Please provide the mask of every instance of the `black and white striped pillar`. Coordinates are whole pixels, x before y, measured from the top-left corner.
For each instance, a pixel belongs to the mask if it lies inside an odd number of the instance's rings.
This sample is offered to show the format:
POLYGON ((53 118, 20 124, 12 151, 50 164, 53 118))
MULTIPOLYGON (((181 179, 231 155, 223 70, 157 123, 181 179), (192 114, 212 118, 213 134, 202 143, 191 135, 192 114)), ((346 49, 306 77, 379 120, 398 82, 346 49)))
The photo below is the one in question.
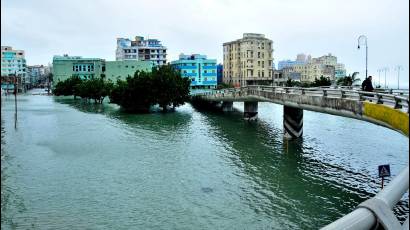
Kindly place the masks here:
POLYGON ((246 102, 245 100, 244 105, 244 119, 249 120, 255 120, 257 119, 258 109, 258 102, 246 102))
POLYGON ((284 137, 287 139, 292 139, 301 137, 303 133, 303 109, 294 108, 292 107, 284 106, 284 114, 283 118, 284 128, 284 137))
POLYGON ((222 111, 225 112, 232 112, 233 110, 233 102, 227 101, 223 101, 222 104, 222 111))

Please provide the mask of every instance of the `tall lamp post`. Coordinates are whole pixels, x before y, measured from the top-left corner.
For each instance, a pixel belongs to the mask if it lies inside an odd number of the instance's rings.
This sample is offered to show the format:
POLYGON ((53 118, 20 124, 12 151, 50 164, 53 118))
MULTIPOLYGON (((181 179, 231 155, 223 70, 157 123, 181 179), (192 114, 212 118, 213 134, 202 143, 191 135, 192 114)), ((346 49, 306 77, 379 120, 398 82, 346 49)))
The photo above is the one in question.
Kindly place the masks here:
POLYGON ((358 47, 356 48, 360 49, 360 45, 361 41, 364 41, 364 44, 366 48, 366 73, 365 78, 369 77, 368 76, 368 52, 367 37, 364 35, 360 35, 358 38, 358 47))
POLYGON ((377 70, 378 74, 379 79, 378 77, 379 80, 379 82, 378 86, 381 87, 380 73, 384 70, 382 69, 379 69, 377 70))
POLYGON ((399 65, 395 67, 395 71, 396 69, 398 73, 398 84, 397 89, 399 89, 399 79, 400 71, 403 70, 402 66, 399 65))
POLYGON ((389 68, 388 67, 384 67, 383 69, 385 74, 385 82, 384 80, 385 87, 383 88, 387 89, 387 76, 386 78, 387 74, 388 70, 389 72, 389 68))

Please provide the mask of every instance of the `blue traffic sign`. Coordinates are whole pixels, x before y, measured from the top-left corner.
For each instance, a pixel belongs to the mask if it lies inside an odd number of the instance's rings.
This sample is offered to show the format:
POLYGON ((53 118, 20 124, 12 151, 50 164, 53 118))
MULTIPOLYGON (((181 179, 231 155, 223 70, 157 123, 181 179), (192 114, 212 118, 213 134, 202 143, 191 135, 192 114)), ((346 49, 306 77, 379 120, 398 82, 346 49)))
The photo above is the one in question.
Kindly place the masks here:
POLYGON ((390 167, 387 163, 387 165, 379 165, 378 168, 379 177, 387 177, 385 176, 389 177, 391 175, 390 172, 390 167))

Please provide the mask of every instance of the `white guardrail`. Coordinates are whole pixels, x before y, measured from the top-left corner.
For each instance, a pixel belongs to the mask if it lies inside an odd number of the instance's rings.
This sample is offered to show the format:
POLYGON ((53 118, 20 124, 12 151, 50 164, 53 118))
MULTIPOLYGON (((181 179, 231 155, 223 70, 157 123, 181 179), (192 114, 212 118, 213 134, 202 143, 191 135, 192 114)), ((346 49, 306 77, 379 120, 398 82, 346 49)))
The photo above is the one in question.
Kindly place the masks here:
MULTIPOLYGON (((383 189, 374 197, 359 204, 355 210, 332 223, 322 228, 322 230, 337 230, 341 229, 368 230, 380 225, 386 230, 409 229, 409 216, 402 226, 393 213, 392 209, 409 189, 409 165, 403 170, 383 189)), ((292 87, 266 86, 249 86, 240 88, 217 90, 210 92, 199 93, 200 95, 231 96, 244 96, 249 95, 247 91, 267 91, 277 93, 281 93, 305 95, 311 95, 329 97, 335 97, 352 99, 373 101, 378 104, 385 104, 391 106, 395 109, 405 109, 409 114, 409 98, 408 93, 390 91, 389 93, 381 92, 369 92, 358 90, 353 90, 348 87, 333 88, 329 87, 306 88, 292 87)))
POLYGON ((392 93, 370 92, 364 91, 351 89, 351 87, 340 87, 338 88, 324 87, 307 88, 295 87, 266 86, 259 85, 254 85, 238 88, 232 88, 219 90, 215 90, 206 92, 198 93, 195 95, 202 95, 206 96, 208 95, 223 96, 234 95, 243 96, 250 90, 262 91, 269 92, 278 93, 293 94, 304 95, 317 96, 332 97, 350 99, 354 99, 364 101, 373 101, 378 104, 383 104, 388 105, 396 109, 406 109, 406 112, 409 113, 409 97, 408 95, 392 93))

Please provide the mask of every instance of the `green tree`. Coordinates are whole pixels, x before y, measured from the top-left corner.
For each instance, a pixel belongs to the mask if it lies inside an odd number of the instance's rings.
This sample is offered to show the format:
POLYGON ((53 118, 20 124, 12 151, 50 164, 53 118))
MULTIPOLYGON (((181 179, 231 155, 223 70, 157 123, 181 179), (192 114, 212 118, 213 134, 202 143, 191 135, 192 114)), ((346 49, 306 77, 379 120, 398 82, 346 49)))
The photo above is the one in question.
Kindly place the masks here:
POLYGON ((127 111, 132 112, 148 112, 151 106, 157 104, 164 110, 165 112, 170 105, 174 108, 182 104, 189 99, 189 90, 190 82, 188 78, 184 78, 179 74, 181 73, 168 65, 155 68, 150 73, 137 71, 133 77, 129 77, 124 81, 119 79, 111 92, 109 96, 112 103, 118 104, 127 111))
POLYGON ((322 76, 319 79, 315 78, 315 81, 310 85, 314 87, 325 86, 329 86, 331 85, 331 81, 330 78, 322 76))
POLYGON ((74 98, 76 98, 75 89, 82 81, 78 76, 73 76, 63 81, 59 81, 56 85, 53 90, 54 95, 59 96, 61 95, 66 96, 74 95, 74 98))

